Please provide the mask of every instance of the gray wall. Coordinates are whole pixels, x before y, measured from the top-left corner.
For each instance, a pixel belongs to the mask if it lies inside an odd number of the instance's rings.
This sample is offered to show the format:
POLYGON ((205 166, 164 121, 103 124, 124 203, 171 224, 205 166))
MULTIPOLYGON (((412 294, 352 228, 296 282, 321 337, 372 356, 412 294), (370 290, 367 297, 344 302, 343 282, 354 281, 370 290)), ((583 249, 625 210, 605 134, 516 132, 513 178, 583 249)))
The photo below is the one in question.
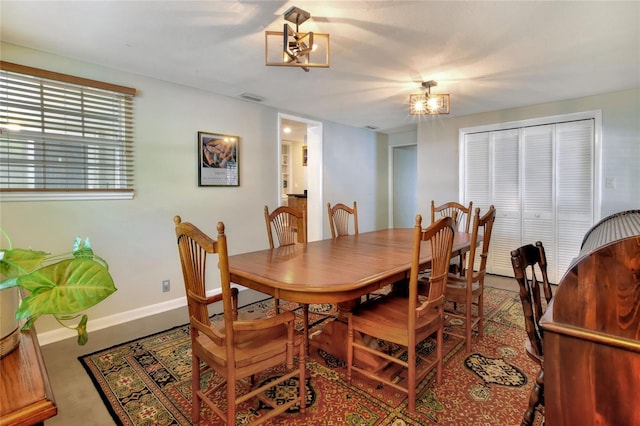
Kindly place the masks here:
MULTIPOLYGON (((0 226, 8 232, 15 247, 29 247, 54 252, 68 252, 76 235, 90 236, 94 250, 108 261, 118 289, 115 294, 89 311, 91 330, 172 308, 185 301, 172 217, 177 214, 201 227, 204 231, 213 234, 217 221, 224 221, 229 239, 229 251, 233 254, 268 248, 262 206, 278 204, 278 112, 288 112, 207 92, 52 55, 8 44, 2 44, 2 60, 136 88, 139 92, 135 99, 135 196, 133 200, 93 201, 3 202, 0 206, 0 226), (197 187, 197 131, 240 135, 240 187, 197 187), (171 292, 161 293, 161 281, 171 279, 171 292)), ((358 200, 361 232, 387 226, 387 209, 379 209, 380 203, 386 203, 386 184, 381 186, 381 179, 386 179, 386 139, 367 129, 356 128, 324 121, 323 204, 358 200)), ((53 320, 44 317, 37 323, 41 342, 47 342, 43 332, 59 328, 53 320)), ((210 288, 219 287, 215 266, 211 268, 210 288)), ((323 235, 331 237, 325 212, 323 235)))
MULTIPOLYGON (((640 208, 640 88, 587 97, 506 110, 446 119, 438 117, 428 121, 420 121, 418 127, 418 207, 422 214, 430 212, 430 202, 433 198, 438 203, 459 199, 459 154, 458 133, 460 128, 479 126, 579 112, 597 110, 602 110, 602 138, 601 145, 602 177, 602 190, 601 205, 596 213, 603 217, 615 212, 623 210, 640 208), (605 188, 604 181, 608 176, 616 179, 616 187, 612 189, 605 188)), ((452 108, 456 102, 452 98, 452 108)))

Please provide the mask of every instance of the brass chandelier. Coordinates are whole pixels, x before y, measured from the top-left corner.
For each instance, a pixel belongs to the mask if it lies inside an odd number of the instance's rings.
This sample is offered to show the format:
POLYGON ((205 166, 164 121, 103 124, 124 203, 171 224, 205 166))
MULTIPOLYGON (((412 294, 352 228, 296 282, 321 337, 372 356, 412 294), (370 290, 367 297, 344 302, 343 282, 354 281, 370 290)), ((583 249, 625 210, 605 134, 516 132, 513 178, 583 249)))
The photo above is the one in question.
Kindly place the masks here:
POLYGON ((422 86, 428 90, 423 94, 411 94, 409 104, 411 115, 428 115, 449 114, 450 110, 450 94, 431 94, 431 87, 437 86, 437 81, 431 80, 426 82, 422 82, 422 86))
POLYGON ((286 21, 295 24, 295 30, 285 22, 283 31, 265 31, 265 62, 267 66, 299 67, 308 72, 310 68, 315 67, 329 68, 330 64, 329 55, 330 51, 329 44, 329 34, 308 32, 306 33, 300 32, 299 26, 311 17, 310 13, 294 6, 285 12, 284 17, 286 21))

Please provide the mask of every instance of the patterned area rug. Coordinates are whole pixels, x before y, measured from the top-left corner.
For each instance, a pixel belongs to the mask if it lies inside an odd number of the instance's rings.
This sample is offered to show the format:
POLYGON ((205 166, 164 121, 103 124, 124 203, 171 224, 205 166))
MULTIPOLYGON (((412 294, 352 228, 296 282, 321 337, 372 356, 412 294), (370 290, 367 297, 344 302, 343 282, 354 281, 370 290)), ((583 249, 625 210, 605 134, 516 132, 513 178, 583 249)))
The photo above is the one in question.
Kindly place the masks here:
MULTIPOLYGON (((407 413, 406 395, 355 374, 352 386, 347 383, 344 362, 322 351, 312 350, 308 361, 307 410, 303 415, 295 409, 269 421, 268 425, 484 425, 518 425, 528 402, 529 393, 537 372, 537 367, 524 353, 523 344, 525 335, 518 293, 492 288, 485 288, 485 330, 483 339, 474 338, 472 353, 465 353, 463 342, 453 337, 445 339, 446 358, 442 384, 436 385, 433 371, 418 386, 417 414, 407 413)), ((81 362, 101 395, 115 422, 120 425, 189 425, 191 390, 190 384, 191 364, 189 330, 186 325, 80 357, 81 362)), ((237 425, 247 424, 266 410, 256 400, 241 407, 237 425)), ((274 398, 283 398, 297 391, 297 382, 293 380, 274 393, 274 398)), ((273 311, 272 300, 266 300, 242 309, 257 312, 273 311)), ((204 426, 223 424, 203 410, 204 426)), ((324 326, 326 316, 315 314, 310 316, 316 327, 324 326)), ((433 351, 433 342, 426 341, 420 349, 425 354, 433 351)), ((327 312, 333 308, 327 305, 312 306, 312 310, 327 312)), ((280 372, 270 371, 257 381, 269 380, 280 372)))

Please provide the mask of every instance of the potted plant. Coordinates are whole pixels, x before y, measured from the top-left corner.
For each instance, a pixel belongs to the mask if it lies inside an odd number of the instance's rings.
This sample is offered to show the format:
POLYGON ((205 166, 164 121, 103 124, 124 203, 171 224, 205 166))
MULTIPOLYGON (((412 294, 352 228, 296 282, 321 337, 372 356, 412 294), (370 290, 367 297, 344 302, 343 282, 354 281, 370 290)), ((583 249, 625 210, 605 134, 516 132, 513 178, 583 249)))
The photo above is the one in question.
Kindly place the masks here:
POLYGON ((41 315, 50 314, 64 327, 77 330, 78 344, 83 345, 88 341, 87 326, 88 316, 81 312, 97 304, 116 291, 112 277, 109 272, 107 262, 93 252, 88 237, 84 241, 79 237, 75 238, 72 252, 53 256, 47 252, 28 249, 12 248, 11 241, 6 233, 0 229, 9 245, 9 249, 0 249, 0 292, 19 289, 26 290, 15 312, 15 320, 24 322, 22 330, 29 329, 41 315), (72 321, 76 325, 69 325, 72 321))

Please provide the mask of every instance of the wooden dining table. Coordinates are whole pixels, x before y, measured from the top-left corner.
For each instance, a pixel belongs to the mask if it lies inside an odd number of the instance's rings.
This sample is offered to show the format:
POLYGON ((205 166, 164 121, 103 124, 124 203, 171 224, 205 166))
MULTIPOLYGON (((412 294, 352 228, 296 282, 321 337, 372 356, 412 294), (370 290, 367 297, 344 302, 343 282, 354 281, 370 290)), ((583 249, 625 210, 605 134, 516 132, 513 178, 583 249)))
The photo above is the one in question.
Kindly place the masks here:
MULTIPOLYGON (((413 228, 386 229, 301 244, 297 244, 229 256, 231 281, 282 300, 307 304, 331 303, 346 306, 363 296, 408 277, 411 265, 413 228)), ((333 321, 317 336, 313 336, 311 344, 345 360, 347 355, 346 325, 339 321, 333 321)), ((470 250, 471 233, 456 232, 452 252, 453 256, 470 250)), ((421 267, 427 268, 431 260, 431 250, 428 243, 422 243, 420 258, 421 267)))

